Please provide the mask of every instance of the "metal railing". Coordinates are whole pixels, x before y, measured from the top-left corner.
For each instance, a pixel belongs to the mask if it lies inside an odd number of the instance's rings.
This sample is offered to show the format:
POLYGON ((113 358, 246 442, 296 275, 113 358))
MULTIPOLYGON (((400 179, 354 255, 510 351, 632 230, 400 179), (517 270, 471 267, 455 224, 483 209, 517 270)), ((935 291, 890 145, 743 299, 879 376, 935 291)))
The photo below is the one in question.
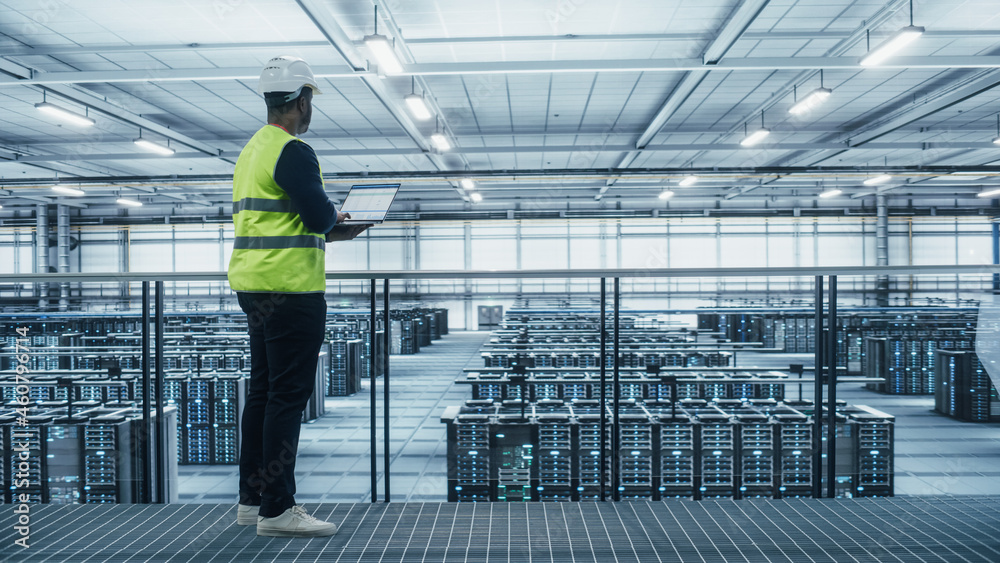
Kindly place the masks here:
MULTIPOLYGON (((612 365, 613 404, 610 428, 606 428, 606 407, 601 409, 600 463, 605 466, 606 429, 611 431, 611 498, 617 502, 621 497, 618 485, 618 430, 620 406, 620 328, 621 278, 767 277, 774 276, 813 277, 815 286, 815 315, 817 342, 824 331, 823 312, 827 311, 826 344, 816 346, 814 371, 813 496, 821 499, 822 465, 823 387, 826 372, 827 402, 827 497, 835 497, 836 442, 835 437, 837 371, 836 366, 837 276, 924 275, 1000 275, 1000 265, 931 265, 919 266, 768 268, 736 268, 557 270, 457 271, 361 271, 327 272, 327 280, 369 280, 371 325, 375 327, 377 316, 377 280, 383 280, 383 336, 382 359, 384 363, 383 398, 383 502, 390 502, 390 401, 389 397, 390 307, 390 281, 431 279, 590 278, 600 281, 600 382, 601 404, 606 406, 607 306, 606 281, 613 279, 612 349, 616 360, 612 365), (829 286, 829 306, 824 309, 824 276, 829 286)), ((157 420, 162 420, 163 388, 163 294, 165 282, 226 281, 226 274, 219 272, 193 273, 87 273, 1 274, 0 283, 108 282, 141 283, 142 315, 142 424, 148 435, 153 435, 149 403, 155 399, 157 420), (150 350, 150 281, 154 283, 154 309, 155 350, 150 350), (156 381, 154 386, 150 371, 150 354, 155 355, 156 381)), ((378 502, 377 479, 376 385, 373 378, 370 386, 371 502, 378 502)), ((142 498, 148 502, 155 486, 162 500, 166 439, 156 439, 157 483, 144 482, 142 498)), ((151 475, 152 451, 144 450, 141 457, 145 475, 151 475)), ((376 351, 376 330, 370 330, 370 349, 376 351)), ((375 374, 376 358, 374 352, 369 357, 371 373, 375 374)), ((605 482, 601 479, 601 500, 608 500, 605 482)))

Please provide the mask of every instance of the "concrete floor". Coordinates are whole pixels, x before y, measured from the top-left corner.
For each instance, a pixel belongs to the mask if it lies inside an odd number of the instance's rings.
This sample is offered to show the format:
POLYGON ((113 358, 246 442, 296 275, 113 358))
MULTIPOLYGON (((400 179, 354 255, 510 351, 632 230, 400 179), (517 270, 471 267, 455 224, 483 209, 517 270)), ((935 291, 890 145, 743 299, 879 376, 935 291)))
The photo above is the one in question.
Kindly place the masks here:
MULTIPOLYGON (((471 397, 469 387, 453 383, 463 368, 482 366, 479 350, 488 332, 452 332, 415 355, 391 357, 391 497, 393 501, 441 501, 446 499, 446 452, 445 427, 438 419, 446 406, 457 405, 471 397)), ((896 416, 896 495, 1000 495, 1000 424, 980 424, 961 422, 933 413, 933 396, 889 396, 865 390, 861 384, 838 385, 838 398, 853 404, 864 404, 896 416)), ((303 426, 297 465, 297 502, 370 502, 370 397, 366 380, 364 392, 351 397, 326 399, 327 416, 303 426)), ((236 502, 237 466, 180 466, 180 501, 186 503, 217 503, 236 502)), ((812 363, 811 354, 770 354, 741 352, 736 360, 739 367, 786 367, 790 363, 812 363)), ((381 450, 382 424, 382 381, 377 382, 376 426, 381 450)), ((380 450, 378 493, 381 501, 384 489, 381 477, 382 459, 380 450)), ((798 386, 788 386, 787 395, 798 396, 798 386)), ((812 396, 811 385, 802 388, 806 399, 812 396)))

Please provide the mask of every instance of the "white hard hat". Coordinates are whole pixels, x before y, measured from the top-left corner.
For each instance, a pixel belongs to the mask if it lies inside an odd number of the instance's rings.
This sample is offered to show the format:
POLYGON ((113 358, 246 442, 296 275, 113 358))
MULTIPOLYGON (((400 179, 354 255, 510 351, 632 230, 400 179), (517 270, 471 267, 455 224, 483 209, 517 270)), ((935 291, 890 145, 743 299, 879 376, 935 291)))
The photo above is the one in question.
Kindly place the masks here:
POLYGON ((280 56, 270 59, 263 70, 259 81, 258 92, 264 95, 269 105, 280 105, 298 97, 303 87, 309 86, 315 95, 321 94, 310 66, 302 58, 291 56, 280 56), (288 95, 276 98, 267 94, 275 92, 292 93, 288 95))

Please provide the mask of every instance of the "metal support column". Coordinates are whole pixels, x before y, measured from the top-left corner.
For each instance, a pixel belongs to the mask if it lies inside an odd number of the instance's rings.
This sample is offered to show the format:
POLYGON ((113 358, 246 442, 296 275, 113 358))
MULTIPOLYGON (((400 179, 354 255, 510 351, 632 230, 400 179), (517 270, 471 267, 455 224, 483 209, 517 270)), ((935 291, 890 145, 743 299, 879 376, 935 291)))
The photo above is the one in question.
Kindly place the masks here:
POLYGON ((141 337, 142 381, 141 393, 142 401, 142 438, 139 442, 142 446, 141 456, 142 466, 142 476, 140 498, 142 503, 152 503, 152 463, 151 454, 153 430, 150 412, 151 402, 150 389, 151 385, 150 354, 150 337, 149 332, 150 318, 149 314, 150 302, 150 287, 148 281, 143 281, 141 285, 142 289, 142 322, 141 337))
POLYGON ((823 310, 823 276, 815 276, 815 313, 814 320, 815 324, 814 377, 814 403, 813 426, 812 481, 814 498, 821 498, 822 494, 821 482, 822 478, 822 420, 823 412, 822 408, 823 400, 822 388, 823 368, 822 342, 823 310))
POLYGON ((614 406, 612 424, 612 457, 611 480, 613 500, 621 501, 621 492, 619 484, 619 473, 618 469, 620 449, 620 375, 620 278, 614 278, 614 287, 613 305, 614 309, 613 325, 613 350, 614 354, 613 373, 613 400, 614 406))
MULTIPOLYGON (((876 195, 876 266, 888 266, 889 262, 888 257, 888 245, 889 245, 888 234, 887 196, 883 195, 876 195)), ((876 292, 876 306, 881 307, 889 307, 889 277, 885 275, 881 275, 877 277, 876 292)))
MULTIPOLYGON (((57 221, 57 236, 56 240, 57 262, 57 271, 60 273, 69 273, 70 269, 70 223, 69 208, 64 205, 57 205, 56 209, 57 221)), ((69 306, 69 292, 70 286, 69 282, 61 282, 59 285, 59 311, 66 311, 69 306)))
MULTIPOLYGON (((48 209, 46 204, 38 204, 36 208, 35 257, 35 273, 48 273, 48 209)), ((48 283, 37 283, 39 301, 38 304, 39 309, 43 310, 48 307, 48 283)))
POLYGON ((828 333, 826 352, 828 375, 827 384, 828 388, 827 457, 828 470, 827 485, 827 498, 836 498, 836 403, 837 325, 837 275, 830 275, 829 282, 828 333))
POLYGON ((167 442, 166 427, 164 416, 164 356, 163 352, 164 316, 164 281, 156 281, 154 289, 155 316, 154 320, 155 326, 154 363, 155 367, 154 398, 156 406, 156 441, 157 475, 156 486, 157 502, 165 504, 167 500, 166 490, 167 470, 167 459, 168 453, 166 447, 167 442))
MULTIPOLYGON (((1000 222, 994 221, 991 226, 992 228, 992 240, 993 260, 993 264, 996 265, 1000 264, 1000 222)), ((1000 293, 1000 274, 993 274, 993 293, 1000 293)))
POLYGON ((383 322, 384 326, 383 337, 383 406, 383 455, 384 477, 384 498, 386 503, 390 502, 390 430, 389 391, 390 373, 389 369, 390 343, 390 280, 385 278, 383 292, 383 322))
POLYGON ((370 351, 369 355, 370 365, 370 443, 371 503, 377 503, 377 466, 376 419, 376 323, 376 279, 370 279, 370 329, 369 333, 370 341, 370 351))
POLYGON ((599 327, 600 341, 600 442, 600 467, 599 471, 600 489, 600 501, 607 501, 606 488, 605 469, 607 461, 606 456, 606 447, 607 443, 606 428, 607 419, 606 412, 606 359, 607 355, 606 344, 607 333, 606 328, 606 278, 600 278, 600 323, 599 327))

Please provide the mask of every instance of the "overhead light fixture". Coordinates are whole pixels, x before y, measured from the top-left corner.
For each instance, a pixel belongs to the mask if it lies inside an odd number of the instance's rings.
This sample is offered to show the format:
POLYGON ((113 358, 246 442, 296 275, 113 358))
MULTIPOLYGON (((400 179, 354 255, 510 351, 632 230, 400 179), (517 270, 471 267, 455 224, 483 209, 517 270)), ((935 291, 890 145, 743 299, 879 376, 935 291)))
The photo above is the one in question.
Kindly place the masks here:
POLYGON ((162 145, 146 139, 142 138, 140 132, 140 137, 133 139, 133 143, 142 148, 148 151, 167 156, 173 155, 176 151, 167 145, 162 145))
POLYGON ((404 99, 406 104, 414 118, 423 121, 430 119, 433 115, 423 96, 415 94, 408 94, 404 99))
POLYGON ((770 130, 766 128, 761 128, 745 137, 740 143, 743 147, 748 147, 756 145, 770 134, 770 130))
POLYGON ((377 34, 364 36, 363 40, 377 61, 380 70, 387 74, 399 74, 403 69, 401 64, 395 53, 392 42, 386 36, 377 34))
POLYGON ((670 190, 664 190, 658 195, 659 199, 664 200, 670 199, 674 194, 674 192, 670 190))
POLYGON ((829 198, 837 196, 843 194, 842 190, 838 189, 834 189, 830 190, 827 190, 820 193, 819 196, 821 198, 829 198))
POLYGON ((698 180, 698 177, 692 175, 684 178, 679 182, 679 186, 684 187, 688 187, 695 184, 698 180))
POLYGON ((447 136, 439 132, 431 135, 431 141, 434 146, 438 151, 443 152, 449 151, 452 148, 447 136))
POLYGON ((117 198, 117 203, 121 205, 133 207, 139 207, 143 205, 141 201, 124 198, 117 198))
POLYGON ((72 111, 51 103, 43 101, 43 102, 35 104, 36 109, 71 124, 83 127, 87 127, 95 125, 95 121, 87 116, 72 111))
POLYGON ((1000 145, 1000 113, 998 113, 997 116, 997 137, 994 138, 992 142, 997 145, 1000 145))
POLYGON ((476 186, 475 181, 470 178, 465 178, 460 181, 461 187, 466 190, 475 190, 476 186))
POLYGON ((885 183, 892 179, 891 175, 885 174, 869 178, 863 181, 863 184, 869 186, 873 185, 877 185, 885 183))
POLYGON ((860 65, 866 67, 877 66, 893 56, 909 44, 918 38, 925 32, 925 28, 921 26, 916 26, 910 25, 902 28, 869 52, 860 60, 860 65))
POLYGON ((977 194, 977 197, 985 198, 995 196, 1000 196, 1000 188, 996 188, 998 189, 993 189, 981 192, 977 194))
POLYGON ((483 197, 479 192, 475 192, 471 194, 470 193, 470 198, 474 203, 478 203, 482 201, 483 197))
POLYGON ((744 123, 745 137, 740 143, 743 147, 748 147, 756 145, 770 134, 770 130, 764 126, 764 113, 762 110, 761 115, 761 128, 752 133, 747 134, 747 123, 744 123))
POLYGON ((84 191, 80 189, 74 188, 68 186, 58 185, 54 185, 51 189, 56 192, 66 195, 77 196, 81 196, 86 195, 84 191))
POLYGON ((801 100, 796 103, 789 109, 789 113, 797 116, 806 114, 820 105, 832 94, 832 90, 824 87, 820 87, 812 91, 801 100))

